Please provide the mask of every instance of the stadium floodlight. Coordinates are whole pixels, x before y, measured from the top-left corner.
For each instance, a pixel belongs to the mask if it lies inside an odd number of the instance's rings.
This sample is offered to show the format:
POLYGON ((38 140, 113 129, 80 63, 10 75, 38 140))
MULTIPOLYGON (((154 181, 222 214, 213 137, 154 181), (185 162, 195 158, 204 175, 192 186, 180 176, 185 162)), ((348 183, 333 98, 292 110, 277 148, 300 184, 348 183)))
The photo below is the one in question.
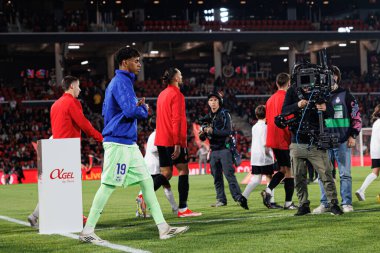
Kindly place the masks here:
POLYGON ((77 50, 75 49, 80 49, 80 46, 78 45, 68 45, 68 49, 74 49, 77 50))
POLYGON ((222 7, 221 9, 220 7, 220 18, 221 22, 226 23, 224 22, 228 22, 229 18, 228 15, 229 17, 229 13, 227 8, 222 7))
POLYGON ((284 57, 283 62, 287 62, 288 60, 289 59, 285 58, 284 57))
POLYGON ((81 48, 79 47, 85 45, 82 43, 69 43, 68 45, 68 49, 73 49, 76 50, 81 48))
POLYGON ((290 49, 288 46, 282 46, 278 49, 282 51, 286 51, 290 49))
POLYGON ((85 61, 83 61, 82 60, 81 65, 87 65, 89 63, 86 59, 85 61))
POLYGON ((230 19, 227 17, 221 17, 221 22, 224 23, 228 21, 230 19))
POLYGON ((356 44, 358 42, 354 40, 349 42, 351 43, 349 44, 356 44))
POLYGON ((348 45, 345 43, 339 43, 339 47, 346 47, 348 45))
POLYGON ((155 55, 159 54, 159 51, 157 50, 152 50, 151 49, 150 54, 155 55))
MULTIPOLYGON (((338 30, 339 33, 350 33, 351 31, 350 27, 339 27, 338 30)), ((352 28, 353 30, 353 27, 352 28)))

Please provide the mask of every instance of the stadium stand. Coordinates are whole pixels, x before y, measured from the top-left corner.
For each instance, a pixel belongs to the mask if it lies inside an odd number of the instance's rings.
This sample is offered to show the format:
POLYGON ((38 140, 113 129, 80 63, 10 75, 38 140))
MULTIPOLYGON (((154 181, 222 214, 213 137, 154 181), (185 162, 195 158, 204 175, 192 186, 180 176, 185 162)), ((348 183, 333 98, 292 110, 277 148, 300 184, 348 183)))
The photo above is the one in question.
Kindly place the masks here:
MULTIPOLYGON (((1 105, 1 138, 0 153, 4 154, 4 167, 19 161, 24 169, 35 168, 36 154, 31 143, 41 139, 45 139, 51 136, 49 117, 49 104, 40 103, 37 107, 21 101, 30 100, 53 100, 59 98, 62 92, 61 88, 49 86, 47 81, 34 81, 25 79, 22 89, 11 87, 4 87, 0 88, 5 103, 1 105)), ((252 78, 245 79, 241 78, 229 78, 221 88, 225 94, 225 103, 227 108, 252 126, 256 121, 254 110, 259 104, 265 104, 268 97, 255 97, 254 94, 265 94, 270 95, 274 88, 274 80, 260 78, 256 80, 252 78), (238 98, 239 95, 254 95, 246 98, 238 98)), ((369 122, 371 111, 380 101, 380 97, 369 93, 380 91, 380 83, 378 78, 371 78, 369 74, 360 77, 352 73, 343 73, 342 86, 348 88, 356 94, 362 114, 363 126, 369 126, 369 122)), ((82 103, 85 113, 96 129, 102 130, 103 123, 99 108, 94 103, 93 94, 100 93, 102 97, 105 91, 101 87, 102 80, 92 80, 83 76, 80 78, 83 97, 82 103)), ((187 99, 186 104, 188 119, 188 148, 191 162, 197 160, 196 154, 197 148, 192 130, 192 122, 198 122, 199 116, 207 113, 207 100, 203 99, 187 99)), ((95 156, 94 165, 100 165, 103 157, 102 145, 83 136, 82 143, 82 163, 86 164, 89 155, 95 156)), ((149 79, 144 82, 140 81, 135 85, 138 98, 143 96, 155 98, 164 87, 158 80, 149 79)), ((184 82, 183 89, 185 96, 207 96, 202 84, 194 82, 194 78, 186 78, 184 82)), ((234 129, 238 131, 237 138, 238 148, 242 154, 243 159, 250 159, 250 136, 246 136, 238 129, 234 129)), ((146 141, 151 133, 146 121, 139 121, 138 145, 144 154, 146 141)), ((155 99, 149 101, 152 111, 155 112, 155 99)), ((208 83, 214 83, 214 79, 210 78, 203 80, 208 83)))

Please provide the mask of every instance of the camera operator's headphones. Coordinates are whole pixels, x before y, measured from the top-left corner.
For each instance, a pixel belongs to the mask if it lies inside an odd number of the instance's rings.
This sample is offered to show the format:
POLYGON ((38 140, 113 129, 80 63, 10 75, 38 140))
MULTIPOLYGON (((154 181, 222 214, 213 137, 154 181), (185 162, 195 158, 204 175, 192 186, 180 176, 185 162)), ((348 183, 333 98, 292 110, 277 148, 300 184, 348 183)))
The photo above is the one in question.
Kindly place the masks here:
POLYGON ((221 107, 223 104, 223 94, 220 92, 211 92, 210 94, 209 92, 208 99, 209 99, 214 96, 215 97, 219 100, 219 103, 221 107))

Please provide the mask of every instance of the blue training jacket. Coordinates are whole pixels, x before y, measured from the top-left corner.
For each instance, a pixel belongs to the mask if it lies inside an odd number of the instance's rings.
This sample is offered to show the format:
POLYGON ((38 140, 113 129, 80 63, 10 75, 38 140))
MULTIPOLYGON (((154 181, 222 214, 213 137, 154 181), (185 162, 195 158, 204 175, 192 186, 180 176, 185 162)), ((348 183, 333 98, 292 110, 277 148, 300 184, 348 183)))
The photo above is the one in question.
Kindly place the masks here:
POLYGON ((122 70, 116 70, 115 75, 108 86, 105 93, 105 98, 104 100, 102 114, 104 118, 104 127, 102 134, 104 138, 103 142, 112 142, 130 145, 135 144, 137 140, 137 119, 146 119, 148 116, 148 112, 146 106, 136 106, 138 100, 134 91, 133 85, 135 78, 135 74, 122 70))

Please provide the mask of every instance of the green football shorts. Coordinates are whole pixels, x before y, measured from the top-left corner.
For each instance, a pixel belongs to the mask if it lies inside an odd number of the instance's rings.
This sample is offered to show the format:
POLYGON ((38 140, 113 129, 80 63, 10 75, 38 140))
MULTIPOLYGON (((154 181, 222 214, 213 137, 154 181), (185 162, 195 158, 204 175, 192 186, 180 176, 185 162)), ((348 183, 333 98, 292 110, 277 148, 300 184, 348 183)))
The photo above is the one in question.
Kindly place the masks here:
POLYGON ((104 160, 103 169, 101 177, 101 182, 105 184, 117 186, 122 186, 126 187, 129 185, 133 185, 138 183, 143 180, 151 178, 150 172, 148 170, 138 146, 136 145, 127 145, 115 143, 107 142, 103 143, 104 153, 104 160))

